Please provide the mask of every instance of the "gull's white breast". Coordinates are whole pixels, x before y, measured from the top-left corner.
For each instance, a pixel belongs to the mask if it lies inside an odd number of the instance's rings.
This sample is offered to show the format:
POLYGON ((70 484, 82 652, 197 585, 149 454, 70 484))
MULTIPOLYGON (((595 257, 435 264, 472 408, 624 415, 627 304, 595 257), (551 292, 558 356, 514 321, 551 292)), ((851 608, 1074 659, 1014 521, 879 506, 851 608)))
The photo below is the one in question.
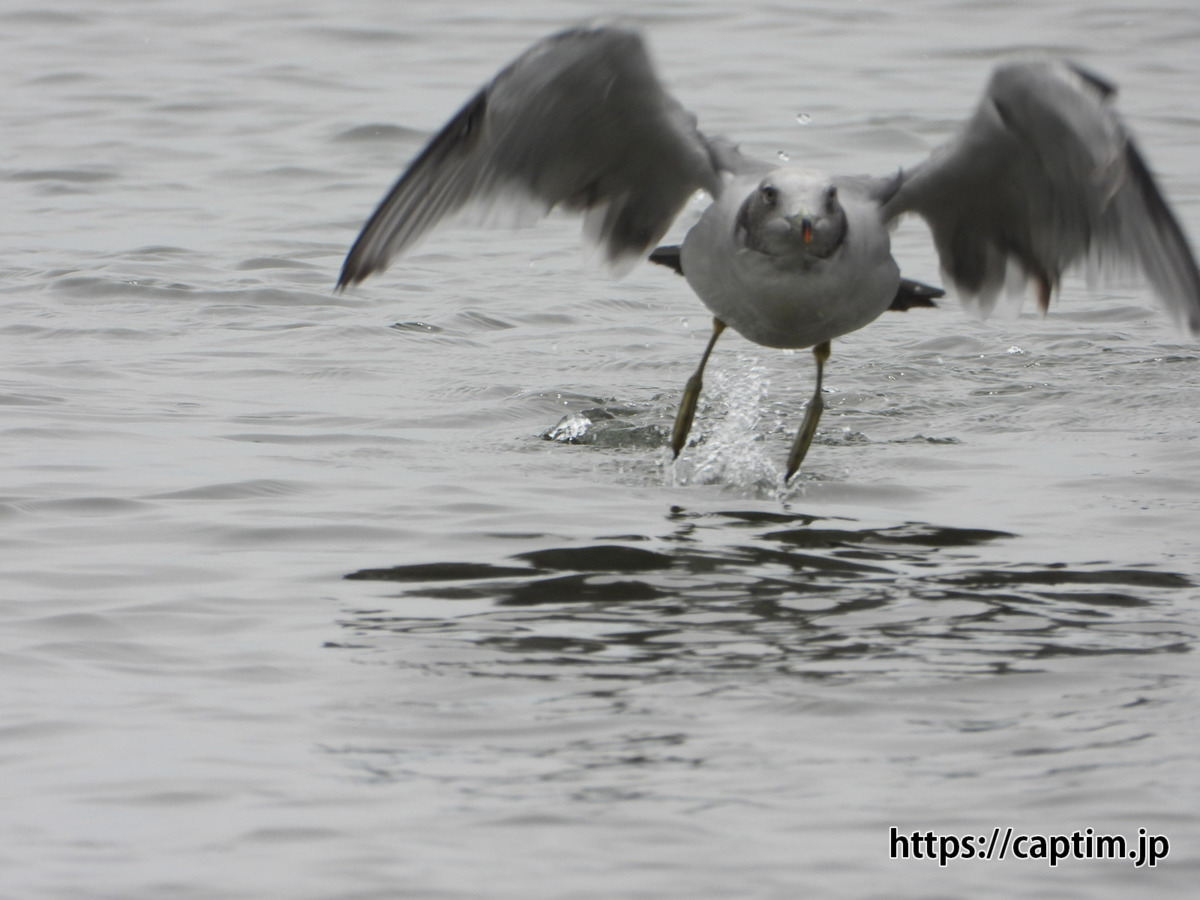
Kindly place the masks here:
POLYGON ((809 347, 861 328, 887 310, 899 286, 899 269, 891 256, 889 234, 875 202, 842 193, 848 228, 845 242, 829 258, 812 260, 802 267, 794 260, 781 260, 743 246, 737 234, 737 215, 742 202, 758 183, 739 180, 729 185, 685 237, 681 252, 682 269, 689 284, 713 314, 751 341, 770 347, 795 349, 809 347))

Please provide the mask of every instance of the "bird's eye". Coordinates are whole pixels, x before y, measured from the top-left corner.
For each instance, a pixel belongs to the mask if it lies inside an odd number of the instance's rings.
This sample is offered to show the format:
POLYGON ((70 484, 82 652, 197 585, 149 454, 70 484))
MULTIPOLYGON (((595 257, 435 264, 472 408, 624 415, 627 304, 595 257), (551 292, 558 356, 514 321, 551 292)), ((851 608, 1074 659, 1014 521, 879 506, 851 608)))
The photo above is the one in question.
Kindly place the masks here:
POLYGON ((834 186, 830 186, 827 190, 825 196, 825 207, 827 213, 832 213, 836 211, 837 205, 837 188, 834 186))
POLYGON ((760 191, 763 202, 768 207, 773 207, 777 204, 779 195, 778 189, 771 185, 763 185, 760 191))

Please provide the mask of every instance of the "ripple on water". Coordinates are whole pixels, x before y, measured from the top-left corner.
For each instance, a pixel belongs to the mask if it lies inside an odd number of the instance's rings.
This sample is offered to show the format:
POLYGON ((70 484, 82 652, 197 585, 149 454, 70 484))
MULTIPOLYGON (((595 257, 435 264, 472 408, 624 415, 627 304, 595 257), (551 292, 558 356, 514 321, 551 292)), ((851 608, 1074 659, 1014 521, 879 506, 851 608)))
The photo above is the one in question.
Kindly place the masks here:
POLYGON ((813 677, 852 677, 886 668, 954 675, 974 671, 1034 671, 1053 658, 1091 654, 1176 652, 1190 639, 1154 615, 1158 600, 1195 584, 1182 574, 1098 562, 1082 566, 985 564, 991 548, 1014 537, 1004 532, 912 523, 889 527, 856 527, 854 522, 780 513, 734 512, 712 517, 679 516, 679 533, 650 547, 619 543, 569 544, 518 554, 499 564, 456 560, 353 571, 346 579, 403 586, 381 609, 350 613, 342 623, 358 645, 386 642, 388 634, 413 634, 471 643, 500 653, 480 663, 480 674, 501 674, 515 665, 543 667, 547 675, 563 664, 587 664, 612 677, 647 677, 664 668, 678 675, 681 667, 701 677, 731 667, 771 667, 813 677), (727 538, 737 528, 745 539, 712 547, 703 532, 719 523, 727 538), (443 603, 442 613, 431 621, 427 603, 443 603), (405 615, 406 602, 422 607, 418 615, 405 615))

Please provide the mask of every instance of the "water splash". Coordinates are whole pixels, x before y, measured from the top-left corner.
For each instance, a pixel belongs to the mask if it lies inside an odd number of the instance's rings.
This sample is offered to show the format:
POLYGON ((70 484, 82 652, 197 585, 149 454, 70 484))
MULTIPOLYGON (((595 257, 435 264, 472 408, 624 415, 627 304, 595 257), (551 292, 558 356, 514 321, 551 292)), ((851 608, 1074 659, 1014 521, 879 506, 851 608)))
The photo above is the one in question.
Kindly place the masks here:
POLYGON ((742 489, 775 491, 778 487, 782 473, 781 462, 764 445, 763 416, 769 408, 767 401, 770 384, 766 369, 753 359, 739 358, 732 366, 710 371, 705 387, 703 405, 698 414, 693 440, 681 461, 676 466, 676 479, 683 483, 723 484, 742 489))
POLYGON ((563 443, 587 443, 594 426, 594 421, 582 412, 574 412, 565 416, 553 427, 546 431, 541 435, 543 439, 563 443))

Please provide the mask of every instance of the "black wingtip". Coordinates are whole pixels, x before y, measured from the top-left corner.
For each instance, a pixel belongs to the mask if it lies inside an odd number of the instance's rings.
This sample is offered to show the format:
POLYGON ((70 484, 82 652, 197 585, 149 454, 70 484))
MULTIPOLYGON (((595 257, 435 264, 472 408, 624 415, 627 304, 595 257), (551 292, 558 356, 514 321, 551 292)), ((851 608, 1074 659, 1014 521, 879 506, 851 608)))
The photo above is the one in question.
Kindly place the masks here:
POLYGON ((907 311, 914 308, 938 308, 934 300, 945 296, 945 290, 927 285, 913 280, 902 278, 898 287, 897 292, 888 309, 892 311, 907 311))
POLYGON ((1115 83, 1087 68, 1074 62, 1067 62, 1068 67, 1095 90, 1105 99, 1115 98, 1118 93, 1118 88, 1115 83))
POLYGON ((677 245, 659 246, 648 257, 649 261, 668 267, 680 275, 684 275, 681 259, 681 247, 677 245))
POLYGON ((365 275, 356 271, 352 264, 353 258, 353 253, 350 254, 344 263, 335 286, 335 292, 340 293, 344 292, 348 288, 360 283, 364 279, 365 275))
POLYGON ((350 266, 350 261, 348 258, 340 273, 334 289, 335 293, 341 294, 347 289, 359 283, 363 280, 363 276, 357 276, 357 273, 351 275, 350 266))

